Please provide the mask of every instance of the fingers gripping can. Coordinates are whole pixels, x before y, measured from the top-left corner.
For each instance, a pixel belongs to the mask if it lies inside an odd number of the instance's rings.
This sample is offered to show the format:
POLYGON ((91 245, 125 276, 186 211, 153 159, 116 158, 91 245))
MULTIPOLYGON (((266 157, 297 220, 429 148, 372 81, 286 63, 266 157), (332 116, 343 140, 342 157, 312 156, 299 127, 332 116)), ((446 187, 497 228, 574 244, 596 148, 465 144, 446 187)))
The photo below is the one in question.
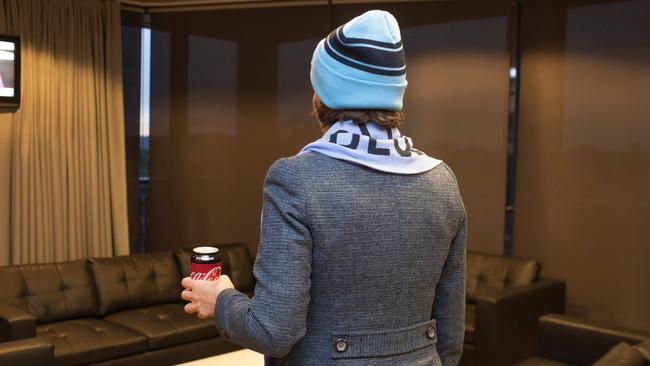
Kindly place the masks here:
POLYGON ((203 280, 214 281, 220 277, 222 268, 221 260, 218 248, 207 246, 194 247, 191 259, 191 273, 190 277, 195 280, 203 280))

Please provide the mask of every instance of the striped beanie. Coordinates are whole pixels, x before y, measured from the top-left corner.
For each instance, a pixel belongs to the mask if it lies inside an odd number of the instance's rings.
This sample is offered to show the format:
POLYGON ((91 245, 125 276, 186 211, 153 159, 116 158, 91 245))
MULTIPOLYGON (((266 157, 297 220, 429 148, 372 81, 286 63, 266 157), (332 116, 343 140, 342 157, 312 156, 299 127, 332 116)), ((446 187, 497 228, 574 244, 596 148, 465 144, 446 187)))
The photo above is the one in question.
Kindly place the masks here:
POLYGON ((361 15, 334 30, 329 36, 319 42, 313 54, 310 77, 313 89, 327 107, 337 110, 354 109, 372 109, 398 111, 402 109, 403 97, 407 84, 405 59, 399 26, 393 15, 385 11, 373 10, 361 15))

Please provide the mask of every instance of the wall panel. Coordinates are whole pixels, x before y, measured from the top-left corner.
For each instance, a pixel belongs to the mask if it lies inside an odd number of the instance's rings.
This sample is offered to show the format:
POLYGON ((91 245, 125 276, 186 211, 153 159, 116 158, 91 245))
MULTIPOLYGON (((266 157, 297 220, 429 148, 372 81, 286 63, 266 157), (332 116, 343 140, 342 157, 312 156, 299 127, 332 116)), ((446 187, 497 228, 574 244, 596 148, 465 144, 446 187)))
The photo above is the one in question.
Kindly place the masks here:
POLYGON ((597 1, 566 2, 528 1, 524 9, 524 44, 522 65, 520 145, 515 233, 515 255, 540 259, 547 276, 565 279, 568 283, 568 311, 572 314, 608 323, 650 330, 650 319, 646 316, 650 305, 650 235, 646 227, 650 216, 650 84, 650 3, 646 1, 597 1))
POLYGON ((254 254, 258 244, 263 179, 267 170, 276 159, 297 153, 303 145, 319 137, 317 122, 309 115, 311 108, 311 89, 308 76, 311 53, 317 42, 328 31, 327 8, 317 6, 276 9, 249 9, 180 13, 153 14, 151 151, 150 250, 159 250, 203 243, 246 242, 254 254))

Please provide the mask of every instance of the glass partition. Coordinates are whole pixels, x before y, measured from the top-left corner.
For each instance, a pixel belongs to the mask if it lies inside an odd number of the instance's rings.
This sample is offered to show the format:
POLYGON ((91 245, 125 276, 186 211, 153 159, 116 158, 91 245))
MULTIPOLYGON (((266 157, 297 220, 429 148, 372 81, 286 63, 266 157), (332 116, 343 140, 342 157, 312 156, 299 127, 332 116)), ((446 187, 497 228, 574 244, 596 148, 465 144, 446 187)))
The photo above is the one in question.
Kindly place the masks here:
POLYGON ((553 2, 534 0, 526 2, 523 15, 524 30, 522 61, 519 169, 515 226, 515 255, 534 258, 542 262, 545 276, 565 279, 568 284, 568 313, 637 329, 650 329, 647 311, 650 307, 650 266, 646 263, 650 255, 650 236, 646 227, 650 216, 650 68, 650 1, 583 1, 553 2))

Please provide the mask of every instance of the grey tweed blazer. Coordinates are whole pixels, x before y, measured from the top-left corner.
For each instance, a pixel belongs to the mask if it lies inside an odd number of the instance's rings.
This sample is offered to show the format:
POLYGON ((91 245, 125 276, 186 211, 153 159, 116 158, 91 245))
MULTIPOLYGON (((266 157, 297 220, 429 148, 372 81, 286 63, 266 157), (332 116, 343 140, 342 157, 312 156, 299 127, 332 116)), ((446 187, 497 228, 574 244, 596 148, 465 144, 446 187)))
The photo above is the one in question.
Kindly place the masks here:
POLYGON ((253 299, 233 289, 223 291, 217 299, 215 322, 220 334, 233 342, 264 354, 268 365, 324 366, 329 365, 457 365, 463 348, 465 302, 464 278, 467 223, 465 211, 454 175, 444 163, 427 172, 414 175, 399 175, 380 172, 315 153, 310 152, 277 161, 269 170, 264 185, 261 240, 254 270, 257 282, 253 299))

